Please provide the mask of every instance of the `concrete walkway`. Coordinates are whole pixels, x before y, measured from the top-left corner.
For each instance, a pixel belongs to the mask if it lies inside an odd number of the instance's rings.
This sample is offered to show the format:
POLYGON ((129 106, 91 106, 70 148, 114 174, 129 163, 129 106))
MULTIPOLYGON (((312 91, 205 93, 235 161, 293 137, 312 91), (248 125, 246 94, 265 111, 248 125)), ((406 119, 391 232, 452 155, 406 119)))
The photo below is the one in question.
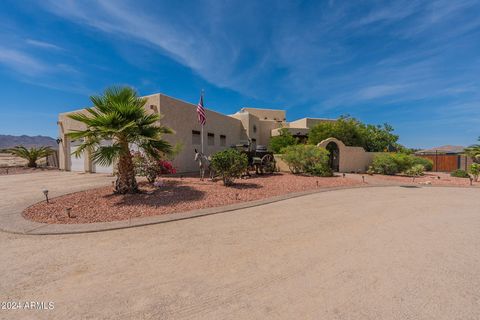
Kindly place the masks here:
POLYGON ((477 319, 480 312, 480 201, 479 189, 378 187, 325 192, 241 210, 234 214, 221 214, 157 225, 106 232, 76 235, 36 236, 0 233, 0 301, 53 301, 54 310, 0 310, 0 319, 439 319, 477 319))

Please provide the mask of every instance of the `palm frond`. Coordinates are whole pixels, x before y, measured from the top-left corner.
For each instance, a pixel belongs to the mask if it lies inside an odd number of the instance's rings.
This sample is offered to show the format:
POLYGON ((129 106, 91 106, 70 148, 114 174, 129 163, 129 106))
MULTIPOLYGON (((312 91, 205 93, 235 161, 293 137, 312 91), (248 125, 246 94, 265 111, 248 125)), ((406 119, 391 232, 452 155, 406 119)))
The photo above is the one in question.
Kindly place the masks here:
POLYGON ((122 149, 120 145, 115 143, 110 146, 100 146, 93 151, 92 154, 92 161, 103 166, 109 166, 113 164, 119 157, 122 149))

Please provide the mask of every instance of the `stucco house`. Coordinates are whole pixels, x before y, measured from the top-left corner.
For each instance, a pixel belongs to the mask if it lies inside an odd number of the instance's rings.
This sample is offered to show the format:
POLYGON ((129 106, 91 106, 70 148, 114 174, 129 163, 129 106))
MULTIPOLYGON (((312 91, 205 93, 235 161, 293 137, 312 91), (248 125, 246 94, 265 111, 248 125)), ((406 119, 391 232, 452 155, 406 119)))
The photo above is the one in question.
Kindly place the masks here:
MULTIPOLYGON (((235 144, 244 143, 249 140, 255 145, 267 145, 271 136, 279 135, 279 128, 287 128, 295 136, 306 136, 310 128, 322 121, 336 121, 332 119, 304 118, 288 123, 286 119, 286 111, 282 110, 243 108, 233 115, 226 115, 206 109, 207 123, 204 129, 204 152, 209 155, 235 144)), ((176 134, 163 136, 166 140, 173 144, 181 143, 182 149, 173 162, 178 172, 192 172, 198 169, 197 164, 193 161, 195 148, 199 149, 201 140, 201 127, 197 120, 196 105, 160 93, 147 96, 146 110, 150 113, 160 113, 163 117, 160 121, 162 125, 168 126, 174 130, 176 134)), ((87 153, 78 158, 72 155, 81 141, 71 141, 66 135, 69 131, 84 129, 83 124, 68 118, 69 114, 87 111, 84 109, 60 114, 58 119, 59 137, 59 166, 62 170, 82 172, 92 172, 113 173, 113 166, 105 167, 94 164, 87 153)), ((102 143, 108 144, 109 140, 102 143)))

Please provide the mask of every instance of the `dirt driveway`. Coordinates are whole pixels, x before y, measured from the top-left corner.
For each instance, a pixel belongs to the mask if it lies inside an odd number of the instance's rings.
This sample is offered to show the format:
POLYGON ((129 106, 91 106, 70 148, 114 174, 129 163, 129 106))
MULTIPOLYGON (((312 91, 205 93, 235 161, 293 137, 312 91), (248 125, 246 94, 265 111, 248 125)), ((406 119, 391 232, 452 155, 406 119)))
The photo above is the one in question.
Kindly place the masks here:
POLYGON ((21 227, 24 222, 19 215, 18 219, 12 215, 18 215, 18 207, 22 210, 27 206, 45 199, 42 190, 47 188, 50 197, 54 197, 68 193, 109 185, 115 179, 113 176, 105 174, 95 174, 53 171, 48 171, 23 174, 0 175, 0 225, 7 225, 11 223, 16 223, 21 227))
POLYGON ((478 189, 379 187, 326 192, 228 213, 152 226, 89 234, 54 236, 28 236, 0 233, 0 301, 41 301, 54 303, 54 310, 0 310, 0 319, 309 319, 477 319, 480 312, 480 199, 478 189))

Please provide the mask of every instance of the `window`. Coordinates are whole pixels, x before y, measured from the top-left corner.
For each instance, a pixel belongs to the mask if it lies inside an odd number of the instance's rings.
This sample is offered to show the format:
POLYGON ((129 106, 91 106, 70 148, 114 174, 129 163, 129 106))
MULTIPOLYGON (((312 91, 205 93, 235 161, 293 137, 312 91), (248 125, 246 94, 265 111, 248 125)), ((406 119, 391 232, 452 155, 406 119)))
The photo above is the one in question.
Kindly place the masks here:
POLYGON ((192 144, 195 145, 200 145, 201 143, 201 135, 200 131, 192 130, 192 144))
POLYGON ((257 128, 256 125, 253 125, 253 132, 256 133, 257 132, 257 128))
POLYGON ((214 139, 215 135, 212 133, 208 133, 208 135, 207 142, 209 146, 214 146, 215 142, 214 144, 214 139))
POLYGON ((226 146, 226 136, 224 135, 220 135, 220 146, 226 146))
POLYGON ((254 138, 252 139, 251 140, 252 145, 255 149, 256 147, 256 139, 254 138))

